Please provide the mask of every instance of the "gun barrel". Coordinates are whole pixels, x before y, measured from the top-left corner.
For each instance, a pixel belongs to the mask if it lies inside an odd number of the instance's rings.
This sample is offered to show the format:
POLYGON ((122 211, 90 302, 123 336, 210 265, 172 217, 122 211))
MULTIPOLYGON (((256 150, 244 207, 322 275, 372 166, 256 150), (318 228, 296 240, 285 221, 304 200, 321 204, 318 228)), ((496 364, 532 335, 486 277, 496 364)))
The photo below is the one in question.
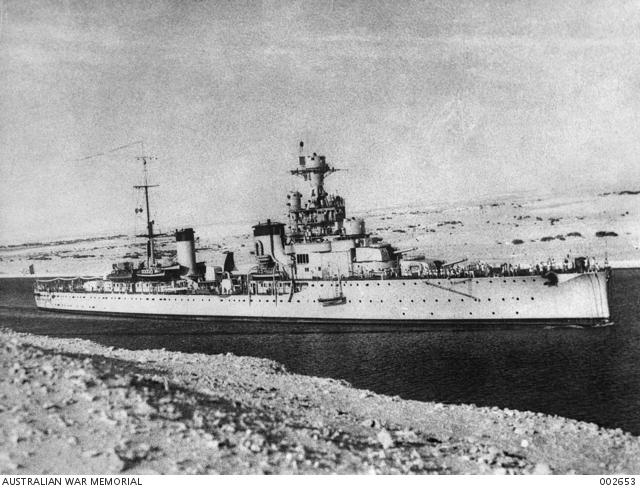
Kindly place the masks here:
POLYGON ((395 251, 395 254, 400 254, 412 251, 414 251, 418 248, 416 247, 411 247, 413 248, 409 248, 395 251))
POLYGON ((456 261, 443 264, 442 267, 448 267, 453 266, 466 261, 469 259, 465 258, 456 261))

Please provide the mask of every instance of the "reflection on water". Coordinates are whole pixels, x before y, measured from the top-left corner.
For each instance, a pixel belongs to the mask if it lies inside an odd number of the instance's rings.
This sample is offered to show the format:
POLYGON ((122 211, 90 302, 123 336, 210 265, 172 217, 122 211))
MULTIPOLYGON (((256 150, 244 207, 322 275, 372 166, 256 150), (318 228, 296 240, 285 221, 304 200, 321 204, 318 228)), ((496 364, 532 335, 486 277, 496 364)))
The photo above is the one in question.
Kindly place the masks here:
POLYGON ((613 326, 601 328, 549 328, 531 327, 515 328, 487 327, 468 329, 457 327, 408 332, 401 327, 380 331, 344 330, 338 333, 328 333, 324 327, 297 329, 287 325, 249 325, 195 321, 178 321, 82 316, 41 312, 35 308, 31 295, 31 281, 27 279, 0 279, 0 325, 19 331, 56 336, 73 336, 86 338, 107 345, 132 349, 162 348, 187 352, 217 353, 232 352, 236 354, 271 358, 286 365, 290 371, 311 375, 346 379, 356 386, 409 399, 506 407, 557 414, 626 430, 640 435, 640 314, 640 270, 615 271, 610 294, 613 326), (286 328, 287 333, 276 332, 286 328))

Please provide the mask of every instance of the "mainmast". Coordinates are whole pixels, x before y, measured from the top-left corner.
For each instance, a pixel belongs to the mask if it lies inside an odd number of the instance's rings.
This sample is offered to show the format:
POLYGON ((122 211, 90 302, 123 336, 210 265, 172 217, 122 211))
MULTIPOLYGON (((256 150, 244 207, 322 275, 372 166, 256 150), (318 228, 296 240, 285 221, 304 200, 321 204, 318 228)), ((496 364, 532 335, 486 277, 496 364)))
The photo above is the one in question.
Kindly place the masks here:
POLYGON ((148 182, 148 177, 147 162, 158 158, 149 156, 140 156, 135 159, 142 161, 143 165, 144 184, 133 186, 137 189, 144 189, 146 209, 147 231, 147 268, 151 268, 155 266, 154 237, 153 227, 154 221, 151 220, 148 188, 157 187, 160 185, 150 185, 148 182))

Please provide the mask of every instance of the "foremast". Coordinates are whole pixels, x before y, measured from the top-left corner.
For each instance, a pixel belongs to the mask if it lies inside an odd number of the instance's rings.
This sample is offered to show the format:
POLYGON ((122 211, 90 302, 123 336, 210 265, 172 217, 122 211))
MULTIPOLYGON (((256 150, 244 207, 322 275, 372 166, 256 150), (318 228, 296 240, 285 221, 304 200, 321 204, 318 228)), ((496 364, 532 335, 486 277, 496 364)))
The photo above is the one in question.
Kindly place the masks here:
POLYGON ((324 188, 324 177, 340 170, 328 165, 325 156, 314 153, 308 156, 303 155, 304 143, 300 142, 299 150, 298 167, 290 171, 291 175, 300 176, 311 184, 309 198, 304 201, 300 192, 294 191, 288 195, 289 219, 289 238, 294 242, 302 242, 312 240, 326 236, 340 234, 345 216, 345 206, 344 199, 338 195, 328 194, 324 188))

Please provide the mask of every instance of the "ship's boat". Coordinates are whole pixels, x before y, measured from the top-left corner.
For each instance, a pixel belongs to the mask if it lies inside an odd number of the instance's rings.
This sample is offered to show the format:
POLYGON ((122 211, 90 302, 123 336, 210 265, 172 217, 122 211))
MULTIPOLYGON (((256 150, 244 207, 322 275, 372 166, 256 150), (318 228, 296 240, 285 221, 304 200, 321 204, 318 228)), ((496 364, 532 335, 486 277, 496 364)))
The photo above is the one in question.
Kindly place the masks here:
POLYGON ((345 323, 389 323, 394 321, 425 325, 444 322, 490 324, 504 322, 602 324, 609 321, 607 290, 609 271, 598 267, 594 260, 581 257, 538 264, 493 264, 465 259, 451 260, 428 258, 419 250, 398 248, 368 232, 363 218, 347 217, 344 198, 326 191, 324 178, 338 171, 328 163, 325 156, 314 153, 307 155, 301 142, 297 165, 290 173, 309 183, 308 192, 292 191, 287 197, 287 216, 284 222, 267 220, 253 226, 253 250, 255 262, 248 270, 238 270, 232 253, 227 253, 222 264, 207 265, 196 261, 194 232, 191 227, 175 231, 176 263, 161 264, 155 259, 154 226, 149 207, 147 173, 147 158, 143 157, 144 183, 135 187, 144 191, 147 223, 147 257, 137 266, 132 262, 115 263, 106 277, 35 282, 35 297, 38 308, 100 314, 152 315, 173 317, 345 323))

